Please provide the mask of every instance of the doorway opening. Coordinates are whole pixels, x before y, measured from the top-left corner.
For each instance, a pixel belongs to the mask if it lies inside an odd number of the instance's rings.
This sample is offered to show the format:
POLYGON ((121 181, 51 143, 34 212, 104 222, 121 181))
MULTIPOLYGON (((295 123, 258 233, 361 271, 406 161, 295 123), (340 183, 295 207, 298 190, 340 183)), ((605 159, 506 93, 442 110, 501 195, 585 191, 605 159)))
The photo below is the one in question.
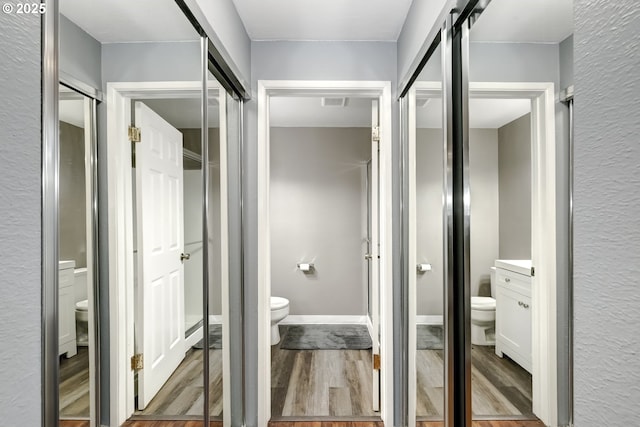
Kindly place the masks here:
POLYGON ((226 186, 226 92, 218 85, 209 84, 208 97, 208 154, 202 152, 201 109, 201 85, 197 82, 162 82, 158 83, 114 83, 107 86, 113 109, 108 116, 108 137, 113 161, 109 163, 109 180, 115 188, 110 195, 110 220, 123 227, 114 227, 110 248, 120 261, 112 265, 114 277, 127 277, 126 281, 116 280, 110 290, 113 297, 111 329, 111 359, 117 375, 112 387, 113 417, 121 423, 128 419, 149 420, 167 419, 186 420, 201 420, 204 409, 208 406, 211 420, 221 422, 228 411, 229 363, 228 307, 225 299, 227 283, 226 276, 226 186), (209 298, 207 316, 203 316, 204 245, 208 245, 209 276, 207 281, 209 298), (204 384, 205 361, 203 333, 205 318, 209 329, 209 384, 204 384), (211 212, 207 221, 208 235, 204 236, 203 205, 205 196, 211 212), (203 173, 206 166, 209 178, 205 195, 203 173), (130 122, 135 129, 127 131, 130 122))
MULTIPOLYGON (((479 420, 512 419, 547 420, 557 404, 556 315, 555 202, 555 129, 552 83, 470 83, 469 157, 471 324, 471 389, 473 418, 479 420)), ((441 327, 433 310, 443 304, 433 304, 433 285, 441 284, 435 300, 441 296, 445 278, 443 272, 443 227, 446 223, 443 208, 444 175, 441 90, 438 82, 418 82, 409 93, 409 185, 410 215, 409 266, 418 265, 418 271, 411 274, 409 283, 410 301, 409 369, 413 376, 409 397, 411 422, 443 419, 443 342, 436 339, 438 334, 423 333, 425 328, 441 327)))
POLYGON ((391 218, 390 214, 391 108, 389 82, 328 82, 260 81, 258 104, 258 153, 260 218, 259 225, 259 422, 297 418, 356 419, 385 420, 392 415, 392 391, 390 247, 391 218))

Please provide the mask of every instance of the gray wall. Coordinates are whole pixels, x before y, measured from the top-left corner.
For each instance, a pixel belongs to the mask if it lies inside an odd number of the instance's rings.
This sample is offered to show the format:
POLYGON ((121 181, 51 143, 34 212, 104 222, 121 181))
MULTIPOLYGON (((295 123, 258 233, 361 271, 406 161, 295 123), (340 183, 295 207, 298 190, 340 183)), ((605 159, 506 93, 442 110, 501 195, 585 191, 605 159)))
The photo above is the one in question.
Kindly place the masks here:
POLYGON ((291 315, 365 315, 367 311, 366 262, 364 258, 366 251, 366 163, 371 157, 370 128, 271 128, 270 141, 271 288, 271 295, 289 298, 291 315), (299 262, 313 262, 316 268, 306 275, 295 267, 299 262))
POLYGON ((499 254, 500 259, 531 259, 531 125, 530 113, 509 123, 498 129, 499 151, 499 254))
POLYGON ((59 63, 60 71, 94 88, 99 89, 102 87, 101 65, 101 44, 75 24, 63 15, 60 15, 60 40, 59 63))
MULTIPOLYGON (((252 42, 252 86, 255 90, 258 80, 264 79, 329 80, 374 80, 391 81, 393 93, 397 84, 396 43, 390 42, 252 42)), ((245 315, 245 336, 247 392, 245 402, 247 410, 247 426, 254 427, 257 423, 257 291, 258 274, 257 267, 257 219, 259 215, 257 201, 257 105, 255 99, 245 104, 244 187, 244 245, 245 315)), ((395 101, 393 105, 394 136, 393 159, 394 192, 393 197, 394 217, 399 219, 399 147, 397 136, 398 109, 395 101)), ((394 266, 398 266, 399 242, 399 222, 394 220, 394 266)), ((394 267, 394 283, 398 283, 400 271, 394 267)), ((398 300, 399 286, 394 288, 394 301, 398 300)))
POLYGON ((581 427, 605 425, 615 427, 640 425, 638 406, 640 398, 640 345, 638 326, 640 322, 640 190, 640 146, 637 139, 640 134, 640 76, 637 69, 640 64, 640 9, 636 0, 607 1, 603 0, 577 0, 575 6, 575 83, 576 87, 575 128, 574 256, 575 282, 575 425, 581 427))
POLYGON ((0 17, 3 39, 0 45, 0 91, 2 98, 0 106, 0 157, 2 164, 0 171, 0 267, 3 274, 2 284, 3 296, 0 300, 0 335, 2 342, 0 349, 0 414, 4 425, 37 426, 41 425, 41 279, 41 60, 41 17, 37 15, 19 15, 2 13, 0 17))
POLYGON ((566 89, 568 86, 573 85, 574 65, 574 56, 573 52, 574 48, 574 37, 571 35, 561 42, 559 46, 560 70, 560 90, 566 89))
MULTIPOLYGON (((195 0, 197 6, 205 16, 214 34, 210 34, 217 48, 223 52, 226 60, 230 63, 236 72, 248 83, 250 82, 251 72, 251 41, 232 0, 219 0, 215 1, 195 0)), ((193 5, 194 0, 188 2, 193 5)))
POLYGON ((469 173, 471 208, 470 231, 470 283, 471 295, 490 295, 490 269, 499 255, 499 189, 498 166, 498 133, 496 129, 471 129, 469 141, 469 173))
POLYGON ((412 268, 409 274, 417 274, 416 285, 416 306, 418 315, 443 315, 443 285, 444 281, 443 248, 443 169, 444 163, 443 154, 442 129, 417 129, 416 140, 416 221, 417 227, 416 234, 416 263, 431 263, 432 271, 421 274, 416 273, 412 268))
POLYGON ((76 268, 86 267, 87 263, 86 215, 85 154, 85 140, 84 129, 64 122, 60 122, 60 148, 59 207, 60 211, 59 226, 59 260, 74 260, 76 268))
POLYGON ((425 40, 447 0, 423 0, 421 1, 413 1, 399 37, 397 41, 398 56, 397 57, 397 71, 399 80, 404 81, 414 60, 425 42, 425 40))
MULTIPOLYGON (((443 250, 444 245, 442 228, 443 224, 443 149, 441 129, 417 129, 416 181, 417 205, 417 263, 431 263, 433 270, 424 274, 418 274, 416 283, 417 315, 443 315, 443 281, 444 277, 443 250)), ((470 138, 470 186, 472 210, 471 215, 471 294, 488 296, 490 291, 490 268, 498 257, 499 232, 498 227, 498 135, 496 129, 471 129, 470 138)))
POLYGON ((109 82, 166 81, 200 81, 201 75, 200 45, 199 41, 187 42, 132 43, 121 43, 103 44, 102 49, 102 74, 104 85, 109 82))

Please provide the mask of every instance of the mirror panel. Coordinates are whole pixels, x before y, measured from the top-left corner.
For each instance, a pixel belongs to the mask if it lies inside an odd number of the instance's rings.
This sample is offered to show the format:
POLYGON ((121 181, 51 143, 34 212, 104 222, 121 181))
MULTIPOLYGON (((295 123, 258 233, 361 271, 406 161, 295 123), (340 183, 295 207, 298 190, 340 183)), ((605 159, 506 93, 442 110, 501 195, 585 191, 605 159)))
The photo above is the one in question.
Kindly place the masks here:
POLYGON ((93 127, 94 104, 93 100, 65 86, 59 85, 59 159, 60 163, 59 188, 59 277, 58 303, 59 323, 59 413, 61 419, 74 419, 89 420, 94 418, 96 403, 94 399, 96 394, 95 329, 94 296, 94 255, 93 251, 95 219, 92 212, 93 191, 94 131, 93 127))
POLYGON ((536 85, 550 85, 552 96, 558 96, 563 73, 561 56, 566 44, 572 43, 572 0, 530 2, 506 0, 493 0, 481 14, 473 17, 469 33, 469 126, 470 260, 471 354, 472 362, 471 381, 473 418, 478 419, 502 419, 509 417, 540 420, 547 424, 556 424, 566 407, 556 407, 558 377, 547 353, 556 349, 558 330, 547 325, 565 326, 568 302, 561 299, 564 292, 555 281, 564 273, 556 274, 558 264, 556 240, 565 231, 556 228, 556 217, 563 217, 568 194, 556 194, 564 177, 557 176, 556 155, 562 155, 566 142, 549 135, 566 133, 555 117, 561 118, 561 108, 557 101, 549 115, 544 113, 547 104, 535 90, 527 91, 536 85))
POLYGON ((411 139, 409 147, 410 177, 411 182, 409 231, 410 243, 409 283, 414 296, 411 300, 413 321, 411 333, 415 335, 415 343, 412 347, 415 354, 415 416, 417 420, 444 420, 444 390, 445 372, 444 347, 445 343, 444 324, 444 295, 446 275, 445 253, 446 221, 444 205, 445 198, 446 158, 443 116, 444 107, 443 96, 442 52, 439 44, 412 86, 409 97, 411 139))

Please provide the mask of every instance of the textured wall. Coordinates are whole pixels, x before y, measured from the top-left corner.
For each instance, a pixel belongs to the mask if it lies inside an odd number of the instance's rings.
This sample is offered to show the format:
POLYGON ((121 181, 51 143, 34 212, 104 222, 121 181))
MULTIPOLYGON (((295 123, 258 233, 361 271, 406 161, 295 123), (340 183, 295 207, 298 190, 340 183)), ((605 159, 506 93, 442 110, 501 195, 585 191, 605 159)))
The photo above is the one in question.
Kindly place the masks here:
POLYGON ((575 236, 574 240, 575 270, 575 425, 579 427, 640 425, 638 406, 640 399, 640 259, 640 78, 638 71, 640 64, 640 9, 637 0, 608 1, 604 0, 577 0, 575 7, 575 90, 575 236))
POLYGON ((18 15, 1 13, 0 20, 2 39, 0 46, 0 90, 2 97, 0 104, 0 252, 0 270, 2 274, 2 296, 0 303, 0 417, 2 425, 41 426, 41 179, 41 106, 41 36, 39 15, 18 15))
POLYGON ((271 221, 271 273, 272 295, 284 297, 290 300, 290 314, 303 315, 363 315, 367 314, 366 262, 363 256, 366 252, 366 161, 371 158, 370 128, 272 128, 270 137, 271 159, 270 195, 271 221), (304 274, 295 267, 300 262, 314 262, 315 269, 312 273, 304 274))
POLYGON ((499 214, 499 258, 504 259, 531 259, 531 161, 531 122, 530 113, 505 125, 498 130, 499 152, 499 188, 500 196, 499 203, 500 207, 499 214))

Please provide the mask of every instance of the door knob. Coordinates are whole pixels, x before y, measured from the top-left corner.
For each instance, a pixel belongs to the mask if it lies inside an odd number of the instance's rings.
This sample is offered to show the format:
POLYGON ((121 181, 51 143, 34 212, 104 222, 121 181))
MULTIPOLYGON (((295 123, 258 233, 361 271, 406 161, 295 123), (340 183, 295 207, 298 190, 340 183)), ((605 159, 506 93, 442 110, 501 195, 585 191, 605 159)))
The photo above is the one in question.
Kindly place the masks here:
POLYGON ((189 260, 190 258, 190 254, 188 253, 182 253, 180 256, 181 263, 182 262, 186 261, 184 260, 189 260))

